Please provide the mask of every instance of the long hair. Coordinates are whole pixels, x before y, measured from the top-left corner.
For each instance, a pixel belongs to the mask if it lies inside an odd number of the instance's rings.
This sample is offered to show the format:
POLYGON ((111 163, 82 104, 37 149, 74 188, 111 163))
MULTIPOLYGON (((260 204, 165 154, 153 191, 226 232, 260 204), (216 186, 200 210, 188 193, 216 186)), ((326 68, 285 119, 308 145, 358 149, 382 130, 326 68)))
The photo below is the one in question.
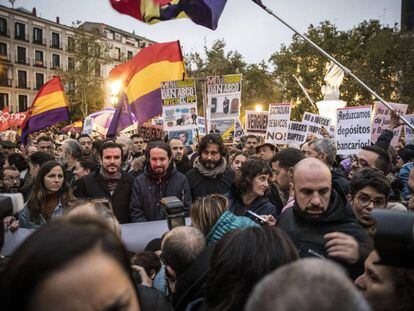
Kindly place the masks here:
POLYGON ((42 214, 44 211, 45 202, 47 201, 48 195, 47 190, 44 183, 44 177, 54 168, 58 166, 62 168, 64 179, 61 189, 59 191, 60 200, 63 206, 65 207, 69 201, 75 200, 72 191, 67 184, 65 180, 65 171, 59 163, 55 161, 48 161, 42 165, 35 180, 34 184, 34 188, 32 192, 29 197, 27 206, 32 213, 31 216, 32 220, 37 215, 42 214))
POLYGON ((271 178, 273 173, 268 161, 262 159, 254 158, 249 158, 244 164, 241 168, 241 175, 236 179, 235 183, 241 194, 245 194, 249 192, 252 188, 253 179, 257 176, 264 174, 265 175, 269 175, 271 178))
POLYGON ((227 198, 222 195, 216 194, 212 194, 198 199, 194 202, 192 207, 190 210, 190 215, 193 226, 199 229, 203 234, 207 236, 210 231, 221 216, 228 208, 229 204, 227 198))

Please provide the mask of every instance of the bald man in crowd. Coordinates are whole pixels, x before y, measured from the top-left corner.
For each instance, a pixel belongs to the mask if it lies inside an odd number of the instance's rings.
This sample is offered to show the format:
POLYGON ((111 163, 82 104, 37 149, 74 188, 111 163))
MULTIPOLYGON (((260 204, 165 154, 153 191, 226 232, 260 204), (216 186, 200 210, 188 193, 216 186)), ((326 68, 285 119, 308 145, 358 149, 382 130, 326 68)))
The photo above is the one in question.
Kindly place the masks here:
POLYGON ((337 192, 332 188, 330 168, 320 160, 313 158, 306 158, 298 163, 294 168, 292 182, 290 186, 294 193, 295 201, 294 207, 283 212, 278 222, 278 226, 287 232, 292 239, 299 251, 301 257, 315 257, 334 260, 343 265, 348 271, 351 277, 356 278, 363 270, 363 263, 370 251, 369 238, 363 229, 357 223, 351 208, 342 191, 337 192))

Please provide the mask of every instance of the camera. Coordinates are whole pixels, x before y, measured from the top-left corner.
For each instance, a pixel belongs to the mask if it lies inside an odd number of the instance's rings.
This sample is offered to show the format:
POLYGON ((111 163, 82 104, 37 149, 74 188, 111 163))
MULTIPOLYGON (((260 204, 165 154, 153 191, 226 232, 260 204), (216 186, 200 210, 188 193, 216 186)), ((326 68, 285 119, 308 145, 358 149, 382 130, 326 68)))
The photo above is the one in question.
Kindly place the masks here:
POLYGON ((169 230, 179 226, 185 226, 185 215, 183 209, 183 204, 181 200, 174 196, 169 196, 171 197, 166 197, 161 199, 160 204, 163 209, 166 213, 168 226, 169 230))
POLYGON ((374 209, 371 214, 376 222, 376 230, 374 238, 374 242, 375 248, 380 256, 380 260, 379 264, 404 268, 414 269, 414 213, 403 212, 380 209, 374 209))

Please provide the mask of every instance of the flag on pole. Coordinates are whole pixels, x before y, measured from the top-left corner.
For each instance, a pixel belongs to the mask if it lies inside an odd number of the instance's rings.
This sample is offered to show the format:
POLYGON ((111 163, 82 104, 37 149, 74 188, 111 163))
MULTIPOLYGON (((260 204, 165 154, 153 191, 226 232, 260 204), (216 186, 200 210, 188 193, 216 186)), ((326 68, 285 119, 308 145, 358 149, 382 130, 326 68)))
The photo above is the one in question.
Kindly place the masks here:
POLYGON ((132 112, 130 108, 126 94, 122 94, 119 101, 113 117, 106 135, 106 137, 110 138, 115 137, 117 133, 119 133, 126 128, 131 125, 135 122, 136 123, 137 121, 135 116, 132 112))
POLYGON ((110 0, 112 7, 119 12, 125 14, 129 15, 141 21, 152 24, 162 21, 188 17, 195 23, 213 30, 217 28, 218 22, 227 1, 228 0, 110 0))
POLYGON ((112 81, 121 80, 125 86, 125 91, 130 111, 134 114, 139 123, 143 123, 152 118, 162 113, 162 104, 160 82, 179 80, 184 79, 185 69, 179 41, 173 42, 155 44, 143 49, 127 62, 120 65, 111 70, 109 76, 112 81))
POLYGON ((38 92, 33 102, 30 110, 30 114, 26 122, 22 127, 22 141, 25 142, 29 134, 53 125, 59 122, 69 120, 68 102, 66 97, 59 77, 54 77, 42 86, 38 92))
POLYGON ((10 126, 10 118, 9 107, 4 107, 2 111, 0 111, 0 131, 2 132, 8 130, 10 126))

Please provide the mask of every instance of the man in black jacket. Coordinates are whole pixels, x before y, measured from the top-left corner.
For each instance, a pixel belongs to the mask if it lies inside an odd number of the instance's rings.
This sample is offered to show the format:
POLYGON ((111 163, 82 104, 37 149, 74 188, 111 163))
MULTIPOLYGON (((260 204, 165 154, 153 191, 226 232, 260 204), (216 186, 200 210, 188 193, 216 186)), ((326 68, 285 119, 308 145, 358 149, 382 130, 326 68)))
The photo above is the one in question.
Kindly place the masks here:
POLYGON ((187 179, 184 175, 177 171, 172 162, 172 152, 170 147, 165 143, 161 141, 156 141, 149 144, 146 151, 146 156, 147 164, 144 174, 139 175, 135 180, 132 189, 130 208, 131 218, 132 222, 138 222, 160 220, 165 219, 166 215, 165 211, 161 209, 160 202, 163 197, 174 196, 180 199, 184 205, 184 211, 187 216, 192 202, 191 197, 190 187, 187 179))
POLYGON ((199 156, 194 163, 194 168, 189 171, 186 175, 190 184, 192 196, 193 200, 211 194, 224 194, 230 191, 231 186, 234 181, 234 171, 227 166, 227 162, 225 158, 225 147, 221 136, 216 134, 208 134, 202 138, 199 144, 198 151, 199 156))
POLYGON ((299 162, 294 169, 292 187, 294 191, 295 203, 293 207, 283 212, 278 222, 278 226, 287 232, 292 239, 299 251, 301 257, 331 258, 344 266, 352 277, 356 278, 363 270, 363 263, 370 251, 368 235, 357 223, 350 206, 342 192, 332 189, 330 169, 321 161, 313 158, 308 158, 299 162))
POLYGON ((102 166, 98 172, 83 177, 77 181, 77 185, 74 192, 75 196, 79 198, 95 198, 104 197, 111 201, 113 210, 116 217, 121 224, 130 222, 130 216, 129 207, 133 177, 127 173, 121 170, 122 160, 122 146, 111 141, 103 143, 100 155, 102 162, 102 166))
POLYGON ((186 155, 184 153, 184 147, 183 143, 180 139, 176 138, 171 138, 169 141, 169 145, 172 151, 172 159, 177 169, 180 173, 185 174, 192 168, 191 165, 190 161, 186 155))

